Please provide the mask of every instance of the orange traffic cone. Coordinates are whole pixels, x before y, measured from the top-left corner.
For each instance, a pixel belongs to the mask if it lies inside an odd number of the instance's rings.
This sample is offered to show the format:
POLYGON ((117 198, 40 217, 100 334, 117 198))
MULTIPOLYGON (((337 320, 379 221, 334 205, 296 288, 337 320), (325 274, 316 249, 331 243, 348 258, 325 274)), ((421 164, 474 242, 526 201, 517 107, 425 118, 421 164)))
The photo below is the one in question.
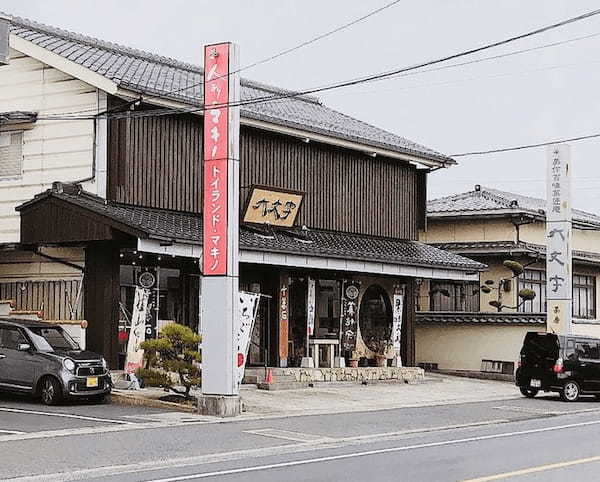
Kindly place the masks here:
POLYGON ((270 370, 269 368, 265 379, 265 383, 269 384, 273 383, 273 376, 271 368, 270 370))

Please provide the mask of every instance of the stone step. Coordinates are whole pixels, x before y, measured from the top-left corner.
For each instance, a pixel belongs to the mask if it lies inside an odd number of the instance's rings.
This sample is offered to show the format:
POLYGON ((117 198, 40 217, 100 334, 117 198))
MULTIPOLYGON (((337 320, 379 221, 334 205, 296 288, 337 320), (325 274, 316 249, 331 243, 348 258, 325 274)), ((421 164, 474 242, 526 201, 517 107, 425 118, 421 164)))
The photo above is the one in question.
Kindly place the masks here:
POLYGON ((276 390, 289 390, 302 389, 309 388, 309 382, 285 381, 278 382, 276 381, 270 384, 264 383, 258 383, 257 385, 258 389, 265 390, 275 391, 276 390))

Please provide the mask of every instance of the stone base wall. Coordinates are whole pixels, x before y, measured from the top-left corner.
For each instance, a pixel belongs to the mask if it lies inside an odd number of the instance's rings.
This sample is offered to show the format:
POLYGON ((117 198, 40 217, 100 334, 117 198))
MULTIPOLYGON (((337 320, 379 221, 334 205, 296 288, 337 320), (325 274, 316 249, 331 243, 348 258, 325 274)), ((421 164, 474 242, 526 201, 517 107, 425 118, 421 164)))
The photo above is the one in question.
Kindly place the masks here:
POLYGON ((300 382, 356 382, 386 380, 397 380, 409 383, 417 383, 424 380, 424 370, 417 367, 364 367, 362 368, 281 368, 273 369, 273 374, 276 380, 278 375, 300 382))

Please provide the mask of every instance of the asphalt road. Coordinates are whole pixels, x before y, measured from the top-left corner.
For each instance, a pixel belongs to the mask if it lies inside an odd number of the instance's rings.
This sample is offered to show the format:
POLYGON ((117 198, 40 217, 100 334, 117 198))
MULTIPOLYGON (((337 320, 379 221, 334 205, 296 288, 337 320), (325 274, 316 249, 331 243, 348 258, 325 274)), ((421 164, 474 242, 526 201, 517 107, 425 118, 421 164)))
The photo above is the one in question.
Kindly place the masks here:
POLYGON ((171 482, 187 480, 254 481, 277 481, 368 480, 375 481, 536 480, 597 480, 600 467, 600 403, 591 399, 568 405, 551 396, 531 400, 522 398, 499 401, 389 410, 280 418, 258 418, 224 421, 153 409, 112 405, 70 405, 48 408, 30 400, 0 395, 0 479, 52 481, 75 480, 111 481, 152 481, 171 482))

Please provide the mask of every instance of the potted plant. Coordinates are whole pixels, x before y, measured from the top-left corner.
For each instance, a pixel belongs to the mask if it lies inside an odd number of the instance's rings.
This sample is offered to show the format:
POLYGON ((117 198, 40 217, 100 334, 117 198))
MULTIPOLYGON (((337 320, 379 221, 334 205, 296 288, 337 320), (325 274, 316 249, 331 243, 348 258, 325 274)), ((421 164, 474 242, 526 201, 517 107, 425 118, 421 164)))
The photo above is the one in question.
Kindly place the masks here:
POLYGON ((352 351, 350 357, 348 361, 348 366, 352 368, 358 368, 359 358, 356 352, 357 351, 352 351))
POLYGON ((368 345, 375 354, 376 366, 379 367, 383 367, 387 366, 387 353, 392 346, 392 341, 388 338, 376 338, 369 341, 368 345))

